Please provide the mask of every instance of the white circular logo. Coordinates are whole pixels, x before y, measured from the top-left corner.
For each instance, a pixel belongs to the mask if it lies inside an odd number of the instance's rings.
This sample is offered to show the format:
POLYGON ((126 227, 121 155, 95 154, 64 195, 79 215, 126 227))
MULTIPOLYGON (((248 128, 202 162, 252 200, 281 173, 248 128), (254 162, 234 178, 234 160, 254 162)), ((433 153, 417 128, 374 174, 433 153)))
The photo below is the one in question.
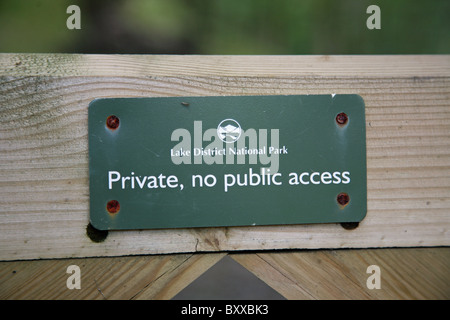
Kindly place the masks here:
POLYGON ((228 143, 233 143, 239 139, 241 135, 241 127, 239 123, 235 120, 233 119, 226 119, 222 121, 221 121, 217 128, 217 134, 218 136, 223 142, 228 143))

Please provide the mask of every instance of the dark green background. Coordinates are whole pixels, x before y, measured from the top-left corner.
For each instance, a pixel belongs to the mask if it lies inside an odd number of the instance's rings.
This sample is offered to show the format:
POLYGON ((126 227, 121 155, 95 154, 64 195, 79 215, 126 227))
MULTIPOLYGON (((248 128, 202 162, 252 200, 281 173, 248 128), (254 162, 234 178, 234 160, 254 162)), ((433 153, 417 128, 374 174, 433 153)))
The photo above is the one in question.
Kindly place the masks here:
POLYGON ((243 54, 429 54, 450 53, 450 0, 280 0, 84 0, 0 0, 0 52, 132 53, 243 54), (66 25, 67 15, 66 8, 71 4, 80 5, 82 30, 67 30, 66 25), (381 30, 368 30, 366 26, 367 15, 366 10, 371 3, 381 7, 381 30))
MULTIPOLYGON (((361 221, 367 212, 365 122, 364 103, 359 95, 291 95, 287 96, 198 97, 98 99, 90 104, 89 113, 90 219, 96 229, 136 229, 285 224, 345 222, 361 221), (282 185, 234 186, 224 193, 223 174, 244 175, 251 167, 254 173, 260 173, 260 168, 271 166, 259 163, 250 165, 247 158, 245 164, 172 164, 169 150, 179 143, 171 141, 172 131, 181 128, 191 131, 192 149, 194 145, 194 121, 202 121, 204 131, 210 128, 216 128, 221 121, 230 118, 238 121, 243 129, 268 129, 269 142, 272 136, 269 129, 279 129, 279 147, 286 146, 289 154, 279 156, 279 169, 282 185), (184 190, 164 188, 152 189, 128 188, 124 190, 120 188, 121 182, 114 184, 112 190, 108 190, 108 171, 118 171, 124 176, 130 176, 132 171, 137 176, 175 175, 184 186, 184 190), (289 185, 289 173, 335 172, 349 171, 351 180, 348 184, 327 184, 289 185), (191 175, 200 175, 204 177, 210 173, 218 179, 214 187, 191 187, 191 175), (105 126, 106 118, 113 113, 121 119, 118 130, 112 131, 105 126), (112 199, 120 201, 120 212, 112 216, 106 211, 106 203, 112 199), (340 192, 347 192, 351 198, 349 204, 343 209, 337 204, 336 197, 340 192), (336 125, 335 116, 344 111, 350 118, 345 128, 336 125), (186 99, 189 103, 188 107, 181 105, 186 99)), ((239 145, 235 143, 224 145, 227 149, 239 145)), ((203 142, 203 147, 207 147, 211 142, 203 142)))

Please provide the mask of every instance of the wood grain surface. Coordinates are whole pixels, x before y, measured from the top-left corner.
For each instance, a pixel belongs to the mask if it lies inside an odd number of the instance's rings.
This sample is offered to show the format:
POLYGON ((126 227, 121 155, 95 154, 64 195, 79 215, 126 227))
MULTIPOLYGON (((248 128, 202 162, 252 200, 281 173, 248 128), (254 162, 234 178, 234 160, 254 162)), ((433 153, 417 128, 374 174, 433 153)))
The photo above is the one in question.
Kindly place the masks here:
POLYGON ((130 257, 45 260, 5 262, 0 262, 0 299, 17 300, 32 299, 47 300, 74 299, 81 300, 106 299, 117 300, 140 299, 169 299, 194 280, 223 257, 225 253, 216 253, 214 254, 181 254, 169 255, 135 256, 130 257), (67 273, 67 268, 72 265, 80 267, 80 289, 68 289, 66 282, 72 273, 67 273))
POLYGON ((180 56, 25 54, 0 54, 0 260, 110 256, 188 252, 309 248, 350 248, 444 246, 450 245, 450 56, 180 56), (87 106, 93 99, 103 97, 208 96, 219 95, 329 94, 355 93, 363 96, 366 106, 368 205, 367 216, 354 231, 343 229, 340 224, 125 231, 111 231, 103 242, 95 243, 86 234, 89 217, 87 106))
POLYGON ((380 300, 401 299, 405 300, 414 299, 442 299, 446 300, 450 298, 450 248, 405 248, 399 249, 332 250, 320 250, 296 252, 274 252, 251 254, 231 254, 233 258, 288 299, 358 299, 380 300), (368 289, 366 282, 373 273, 367 273, 367 268, 372 265, 380 267, 380 289, 368 289))
MULTIPOLYGON (((244 253, 231 253, 230 256, 282 295, 288 299, 344 299, 371 300, 390 299, 439 299, 448 300, 450 296, 450 248, 388 248, 390 249, 314 250, 244 253), (369 289, 366 284, 368 278, 367 267, 376 264, 380 269, 380 289, 369 289)), ((31 299, 35 300, 68 299, 120 300, 131 299, 170 299, 225 256, 225 252, 163 255, 45 260, 14 261, 0 262, 0 300, 31 299), (71 264, 80 267, 80 289, 67 289, 66 282, 71 274, 66 271, 71 264)))

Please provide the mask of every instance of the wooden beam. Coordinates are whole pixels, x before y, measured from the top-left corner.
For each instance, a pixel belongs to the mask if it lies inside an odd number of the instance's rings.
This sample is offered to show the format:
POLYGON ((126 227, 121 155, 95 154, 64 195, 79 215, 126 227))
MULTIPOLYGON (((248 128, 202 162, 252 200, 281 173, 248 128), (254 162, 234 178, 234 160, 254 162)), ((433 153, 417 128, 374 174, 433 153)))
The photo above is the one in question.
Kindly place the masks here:
MULTIPOLYGON (((288 299, 439 299, 448 300, 450 296, 450 248, 390 248, 385 249, 351 250, 313 250, 247 253, 231 253, 231 257, 288 299), (381 289, 369 289, 366 284, 368 278, 367 269, 369 265, 377 265, 380 269, 381 289)), ((99 300, 110 299, 118 300, 131 299, 170 299, 225 256, 225 253, 185 254, 117 257, 14 261, 0 262, 0 299, 5 300, 31 299, 35 300, 68 299, 72 300, 91 299, 99 300), (67 289, 66 282, 72 274, 67 274, 67 268, 73 264, 80 268, 80 289, 67 289)))
POLYGON ((141 299, 170 299, 223 257, 225 253, 217 253, 213 254, 182 254, 122 257, 112 258, 108 257, 102 258, 70 259, 0 262, 0 299, 15 300, 59 300, 63 299, 74 300, 118 300, 141 299), (73 273, 67 273, 67 268, 73 265, 78 266, 80 270, 80 289, 67 289, 67 280, 73 273))
POLYGON ((450 55, 422 56, 180 56, 25 54, 0 54, 0 260, 130 255, 204 251, 218 251, 305 248, 355 248, 378 247, 450 246, 450 55), (89 213, 87 118, 87 106, 92 99, 104 97, 204 96, 221 95, 327 94, 353 93, 362 95, 366 104, 368 203, 368 214, 356 230, 345 230, 339 224, 195 229, 123 231, 110 232, 105 241, 96 244, 86 235, 89 213))
POLYGON ((438 299, 447 300, 450 296, 450 248, 399 248, 395 249, 347 250, 329 250, 294 252, 245 254, 234 253, 230 256, 288 299, 356 299, 385 300, 398 299, 402 300, 419 299, 438 299), (380 271, 380 289, 368 289, 367 280, 374 273, 367 273, 367 268, 372 265, 378 266, 380 271))

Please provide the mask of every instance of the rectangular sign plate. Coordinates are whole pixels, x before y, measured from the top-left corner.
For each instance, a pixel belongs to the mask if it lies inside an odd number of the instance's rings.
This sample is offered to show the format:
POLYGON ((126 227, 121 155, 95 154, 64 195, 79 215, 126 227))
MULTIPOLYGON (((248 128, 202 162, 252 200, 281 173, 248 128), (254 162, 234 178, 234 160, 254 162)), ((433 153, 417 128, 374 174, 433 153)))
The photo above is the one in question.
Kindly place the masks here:
POLYGON ((94 100, 89 107, 90 220, 92 225, 99 230, 175 228, 354 222, 362 221, 367 212, 365 110, 363 99, 357 95, 334 95, 325 95, 197 97, 145 98, 115 98, 94 100))

